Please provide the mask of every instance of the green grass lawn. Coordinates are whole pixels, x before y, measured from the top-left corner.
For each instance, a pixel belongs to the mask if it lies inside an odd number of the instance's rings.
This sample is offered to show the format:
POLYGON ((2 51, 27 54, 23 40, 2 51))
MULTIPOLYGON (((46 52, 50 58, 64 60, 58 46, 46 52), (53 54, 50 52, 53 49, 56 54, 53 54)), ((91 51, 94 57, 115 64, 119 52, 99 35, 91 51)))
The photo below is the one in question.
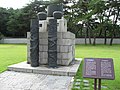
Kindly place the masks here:
POLYGON ((0 72, 2 72, 8 68, 6 67, 12 64, 18 63, 22 61, 25 61, 27 56, 26 53, 26 49, 27 51, 26 46, 27 45, 13 44, 0 44, 0 72))
MULTIPOLYGON (((102 80, 102 84, 103 86, 107 86, 107 89, 101 89, 104 90, 120 90, 120 45, 115 45, 111 46, 107 45, 98 45, 94 46, 90 45, 76 45, 76 58, 83 58, 87 57, 100 58, 113 58, 114 62, 115 70, 115 80, 102 80)), ((27 59, 27 54, 26 56, 27 52, 26 45, 12 44, 0 44, 0 72, 2 72, 6 70, 9 65, 24 61, 27 59)), ((79 79, 81 80, 80 83, 81 84, 77 86, 81 88, 79 89, 75 89, 75 84, 73 84, 73 89, 71 90, 83 90, 84 86, 82 81, 85 79, 85 80, 89 80, 90 84, 90 90, 93 90, 93 79, 90 79, 82 78, 82 63, 75 77, 75 79, 74 83, 76 83, 76 80, 79 79)))
MULTIPOLYGON (((94 46, 90 45, 76 45, 76 57, 79 58, 91 57, 96 58, 113 58, 114 62, 115 74, 115 80, 102 80, 102 86, 108 87, 106 88, 102 88, 102 90, 120 90, 120 45, 115 45, 111 46, 107 45, 98 45, 94 46)), ((83 82, 82 82, 84 79, 87 80, 89 80, 90 84, 90 90, 93 90, 93 79, 88 79, 84 78, 83 80, 82 76, 82 67, 83 61, 79 69, 75 78, 75 79, 74 83, 73 88, 72 90, 83 90, 84 87, 83 82), (76 79, 81 79, 82 81, 79 83, 81 83, 80 88, 81 89, 76 89, 75 87, 76 79)))

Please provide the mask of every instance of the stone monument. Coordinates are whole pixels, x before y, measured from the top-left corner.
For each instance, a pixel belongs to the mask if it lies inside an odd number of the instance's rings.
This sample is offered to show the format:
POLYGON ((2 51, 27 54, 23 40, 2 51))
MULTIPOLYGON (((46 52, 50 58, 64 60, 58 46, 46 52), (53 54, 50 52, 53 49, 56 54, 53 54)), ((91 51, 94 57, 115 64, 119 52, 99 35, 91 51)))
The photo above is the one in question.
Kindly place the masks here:
MULTIPOLYGON (((37 14, 38 18, 35 18, 31 19, 30 32, 27 33, 27 63, 25 62, 23 62, 9 66, 8 69, 10 71, 24 72, 24 74, 20 73, 11 73, 12 75, 14 74, 14 77, 11 78, 14 79, 16 81, 16 77, 18 79, 20 79, 15 82, 7 86, 11 86, 12 89, 28 89, 33 90, 31 89, 42 90, 46 89, 49 90, 70 90, 73 82, 73 76, 75 76, 78 69, 81 61, 75 60, 75 35, 72 33, 67 31, 67 22, 65 18, 63 16, 63 9, 62 5, 58 4, 56 5, 52 4, 54 5, 49 5, 47 8, 47 13, 43 12, 40 12, 37 14), (13 87, 12 88, 13 84, 15 84, 17 88, 13 87), (30 73, 34 73, 35 74, 30 74, 30 73), (22 86, 21 84, 22 81, 22 86), (74 65, 73 63, 74 61, 74 65), (26 81, 27 79, 27 83, 26 81)), ((1 87, 6 89, 6 84, 5 87, 1 87)), ((8 73, 9 75, 11 74, 9 73, 8 73)))
POLYGON ((43 12, 39 12, 38 15, 38 19, 32 19, 31 22, 31 28, 30 32, 27 33, 27 42, 28 40, 27 47, 27 62, 31 64, 32 67, 36 67, 40 65, 48 65, 48 67, 57 68, 55 67, 62 66, 67 66, 71 64, 75 59, 75 35, 72 33, 67 31, 67 21, 63 16, 63 9, 62 5, 56 5, 52 4, 54 5, 49 5, 47 8, 47 13, 43 12))

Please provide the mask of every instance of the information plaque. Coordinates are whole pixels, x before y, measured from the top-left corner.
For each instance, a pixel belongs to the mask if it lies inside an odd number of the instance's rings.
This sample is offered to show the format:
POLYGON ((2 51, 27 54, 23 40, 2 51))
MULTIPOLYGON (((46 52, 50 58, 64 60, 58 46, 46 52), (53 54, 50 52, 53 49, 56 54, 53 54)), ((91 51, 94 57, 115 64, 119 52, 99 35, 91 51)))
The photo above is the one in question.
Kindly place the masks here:
POLYGON ((84 60, 83 73, 83 77, 86 78, 93 78, 96 79, 94 78, 99 79, 109 79, 114 80, 115 79, 114 70, 113 59, 109 58, 85 58, 84 60))

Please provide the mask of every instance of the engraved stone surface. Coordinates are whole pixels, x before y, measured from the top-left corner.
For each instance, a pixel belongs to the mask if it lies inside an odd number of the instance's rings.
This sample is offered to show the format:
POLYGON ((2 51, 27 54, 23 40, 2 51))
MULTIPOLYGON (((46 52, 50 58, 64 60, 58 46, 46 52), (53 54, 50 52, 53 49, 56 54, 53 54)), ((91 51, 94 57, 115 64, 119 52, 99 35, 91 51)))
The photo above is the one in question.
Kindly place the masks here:
POLYGON ((54 67, 52 68, 57 67, 57 20, 55 19, 49 19, 48 33, 48 66, 50 67, 54 67))
POLYGON ((38 23, 38 19, 32 19, 31 21, 31 25, 30 36, 31 40, 30 38, 30 61, 31 59, 30 63, 32 67, 36 67, 39 66, 39 31, 38 27, 39 29, 38 23))

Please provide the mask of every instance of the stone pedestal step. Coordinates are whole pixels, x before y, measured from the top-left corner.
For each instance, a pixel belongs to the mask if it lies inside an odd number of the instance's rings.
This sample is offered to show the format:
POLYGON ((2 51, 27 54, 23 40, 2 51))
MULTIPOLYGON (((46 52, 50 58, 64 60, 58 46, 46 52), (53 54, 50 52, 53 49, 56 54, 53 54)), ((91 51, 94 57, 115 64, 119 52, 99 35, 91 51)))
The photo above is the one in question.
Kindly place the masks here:
POLYGON ((75 60, 75 64, 68 66, 58 66, 60 67, 53 69, 55 68, 48 68, 47 65, 41 65, 38 67, 31 67, 29 63, 28 65, 27 62, 24 62, 9 66, 8 69, 8 70, 13 71, 23 72, 30 73, 35 73, 40 74, 51 75, 66 76, 75 76, 81 62, 81 59, 77 60, 75 60))

